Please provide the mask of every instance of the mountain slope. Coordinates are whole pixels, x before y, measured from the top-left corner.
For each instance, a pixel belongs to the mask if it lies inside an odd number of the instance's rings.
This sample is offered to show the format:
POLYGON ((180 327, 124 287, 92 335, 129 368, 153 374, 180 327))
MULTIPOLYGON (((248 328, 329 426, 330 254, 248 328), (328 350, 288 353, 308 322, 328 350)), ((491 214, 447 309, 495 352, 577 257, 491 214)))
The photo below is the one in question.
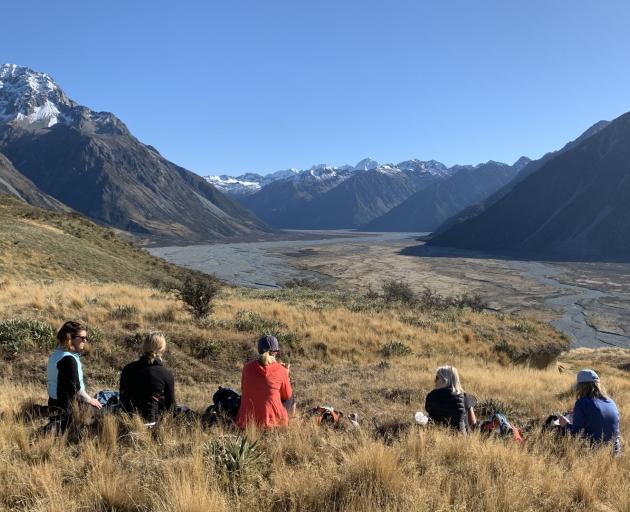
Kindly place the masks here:
POLYGON ((433 184, 411 196, 402 203, 361 228, 370 231, 403 231, 418 232, 433 231, 448 218, 472 204, 483 199, 514 178, 517 170, 511 166, 493 161, 473 167, 469 166, 463 167, 448 178, 433 184))
POLYGON ((484 250, 501 250, 553 254, 582 258, 630 258, 630 134, 630 113, 627 113, 593 134, 548 160, 537 170, 522 180, 494 204, 477 216, 436 235, 428 244, 432 245, 484 250))
POLYGON ((200 177, 166 160, 153 148, 140 143, 114 114, 93 111, 70 100, 48 75, 13 65, 3 65, 0 69, 0 148, 18 170, 43 191, 76 210, 104 223, 132 232, 181 241, 192 241, 268 231, 268 227, 249 212, 221 193, 200 177))
POLYGON ((69 209, 64 205, 50 196, 42 192, 29 180, 17 171, 8 159, 0 153, 0 194, 4 194, 13 196, 29 204, 49 209, 63 211, 69 209))
POLYGON ((14 197, 0 195, 0 276, 21 280, 27 279, 68 280, 75 286, 77 280, 123 283, 155 286, 161 282, 171 286, 191 272, 152 256, 147 252, 119 238, 112 230, 98 225, 79 214, 33 207, 14 197))
POLYGON ((443 232, 458 224, 462 223, 477 216, 500 200, 511 191, 514 187, 528 176, 536 172, 540 169, 549 161, 558 155, 576 146, 591 136, 597 133, 608 125, 609 121, 599 121, 589 128, 578 137, 564 145, 561 149, 547 153, 537 160, 531 160, 525 157, 521 157, 513 166, 518 169, 518 173, 514 179, 486 198, 466 208, 445 221, 436 231, 435 235, 443 232))

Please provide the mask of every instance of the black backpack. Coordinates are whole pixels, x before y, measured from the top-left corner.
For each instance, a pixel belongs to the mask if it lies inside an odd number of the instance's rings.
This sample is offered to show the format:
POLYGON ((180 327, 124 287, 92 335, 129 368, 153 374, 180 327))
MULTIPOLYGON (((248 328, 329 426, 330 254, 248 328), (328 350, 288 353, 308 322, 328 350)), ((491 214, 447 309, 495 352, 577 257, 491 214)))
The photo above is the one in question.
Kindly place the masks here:
POLYGON ((235 421, 240 405, 241 397, 237 392, 230 388, 220 386, 213 396, 213 404, 207 408, 202 417, 202 420, 205 425, 213 425, 221 419, 231 422, 235 421))

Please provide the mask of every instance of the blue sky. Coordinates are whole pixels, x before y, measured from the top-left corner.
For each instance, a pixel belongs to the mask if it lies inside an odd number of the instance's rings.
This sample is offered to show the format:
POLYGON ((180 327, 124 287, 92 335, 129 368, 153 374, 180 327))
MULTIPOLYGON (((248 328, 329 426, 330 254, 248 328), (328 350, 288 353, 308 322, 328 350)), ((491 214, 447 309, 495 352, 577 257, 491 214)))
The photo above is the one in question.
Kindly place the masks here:
POLYGON ((21 0, 3 4, 0 59, 50 73, 73 99, 96 110, 113 111, 139 139, 158 148, 169 159, 200 174, 251 171, 267 172, 291 167, 306 168, 316 163, 351 164, 368 155, 382 162, 397 162, 408 158, 437 159, 447 164, 474 163, 494 159, 511 163, 523 154, 533 158, 561 146, 600 119, 612 119, 630 109, 630 2, 619 0, 595 2, 560 0, 379 0, 240 0, 218 1, 109 0, 104 2, 77 0, 21 0))

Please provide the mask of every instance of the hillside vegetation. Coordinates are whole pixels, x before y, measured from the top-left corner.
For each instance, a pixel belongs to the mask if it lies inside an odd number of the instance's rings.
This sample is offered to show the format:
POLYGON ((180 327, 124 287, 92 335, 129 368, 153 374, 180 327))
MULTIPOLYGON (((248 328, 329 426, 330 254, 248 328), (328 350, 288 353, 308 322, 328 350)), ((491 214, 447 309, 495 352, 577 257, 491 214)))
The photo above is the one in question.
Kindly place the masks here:
MULTIPOLYGON (((630 463, 626 456, 613 460, 608 449, 592 450, 581 444, 544 437, 535 427, 550 413, 570 409, 575 371, 590 365, 596 369, 622 411, 622 433, 630 427, 625 412, 630 404, 630 353, 621 350, 573 351, 560 355, 559 364, 551 361, 569 346, 566 338, 537 320, 443 304, 430 308, 427 300, 411 304, 370 294, 362 295, 300 287, 275 291, 222 288, 212 316, 195 321, 174 291, 151 285, 152 267, 159 279, 169 279, 172 266, 162 266, 114 237, 117 252, 120 280, 95 263, 95 273, 71 278, 72 268, 59 264, 43 275, 30 263, 44 257, 30 237, 30 257, 16 265, 5 259, 0 290, 0 412, 0 509, 37 511, 100 510, 104 511, 319 510, 429 510, 630 510, 630 463), (38 433, 45 420, 24 416, 31 403, 46 403, 45 365, 56 327, 69 318, 88 323, 91 348, 84 361, 88 392, 117 388, 120 368, 137 356, 140 332, 156 328, 165 331, 169 343, 164 363, 175 373, 177 401, 202 413, 219 384, 239 388, 241 364, 254 355, 255 338, 271 331, 280 338, 283 360, 291 362, 291 375, 300 412, 287 431, 241 433, 225 425, 207 429, 168 420, 151 432, 136 421, 106 416, 99 428, 74 431, 59 439, 38 433), (423 428, 413 425, 413 412, 424 409, 425 394, 432 388, 435 368, 447 362, 459 367, 465 388, 485 403, 501 409, 528 432, 525 443, 485 438, 476 433, 466 439, 437 428, 423 428), (320 404, 359 414, 360 431, 317 426, 305 410, 320 404)), ((16 217, 16 227, 54 233, 54 242, 87 240, 96 251, 99 228, 90 223, 90 236, 74 237, 51 221, 16 217)))
POLYGON ((10 276, 31 279, 47 279, 51 280, 82 279, 94 281, 122 282, 136 284, 147 284, 180 278, 186 271, 153 256, 122 239, 112 230, 93 223, 80 214, 55 211, 34 207, 12 197, 0 194, 0 278, 10 276))

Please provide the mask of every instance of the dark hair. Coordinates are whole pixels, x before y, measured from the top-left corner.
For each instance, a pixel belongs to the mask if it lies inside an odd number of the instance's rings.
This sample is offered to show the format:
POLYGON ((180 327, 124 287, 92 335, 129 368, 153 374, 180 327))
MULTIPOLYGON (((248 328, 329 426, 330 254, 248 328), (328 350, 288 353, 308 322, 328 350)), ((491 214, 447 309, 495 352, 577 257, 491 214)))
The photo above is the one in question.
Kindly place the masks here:
POLYGON ((87 327, 78 322, 72 321, 66 321, 63 325, 59 330, 56 337, 58 345, 68 350, 71 348, 70 342, 72 338, 76 336, 80 331, 87 331, 87 327))

